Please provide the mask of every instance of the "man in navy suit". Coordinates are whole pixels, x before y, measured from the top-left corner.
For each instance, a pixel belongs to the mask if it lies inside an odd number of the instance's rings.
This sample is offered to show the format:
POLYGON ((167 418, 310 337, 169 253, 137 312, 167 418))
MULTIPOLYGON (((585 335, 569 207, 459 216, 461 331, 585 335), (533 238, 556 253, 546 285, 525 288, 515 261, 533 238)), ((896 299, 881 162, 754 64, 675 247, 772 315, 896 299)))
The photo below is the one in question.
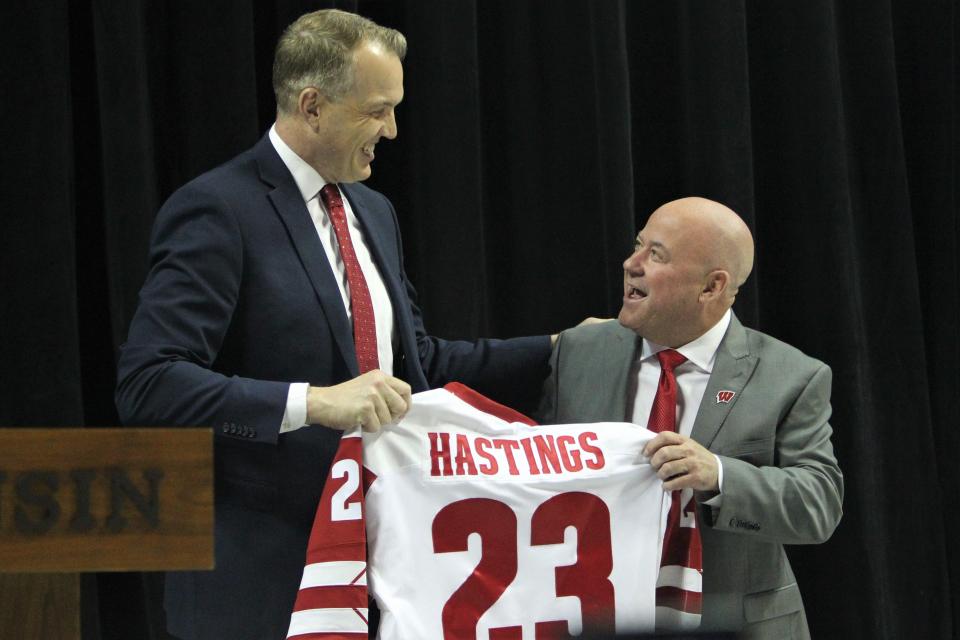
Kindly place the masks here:
POLYGON ((403 268, 399 226, 390 201, 358 183, 369 176, 377 142, 397 136, 394 110, 403 98, 402 64, 407 42, 401 34, 351 14, 332 10, 303 15, 279 39, 274 65, 274 85, 278 106, 277 123, 253 148, 177 190, 159 211, 151 240, 151 266, 119 363, 117 403, 123 422, 133 425, 211 425, 215 428, 216 568, 209 572, 180 572, 167 575, 165 601, 169 632, 186 640, 284 638, 300 578, 310 525, 341 430, 358 425, 375 430, 406 413, 411 394, 455 379, 502 400, 517 389, 536 390, 545 376, 551 341, 548 336, 471 342, 447 342, 427 335, 403 268), (372 305, 377 367, 361 375, 353 327, 359 288, 372 305), (339 234, 347 229, 353 245, 345 259, 339 234), (342 208, 343 222, 332 225, 330 207, 342 208), (319 192, 332 185, 336 206, 319 192), (355 281, 357 264, 362 272, 362 288, 355 281))

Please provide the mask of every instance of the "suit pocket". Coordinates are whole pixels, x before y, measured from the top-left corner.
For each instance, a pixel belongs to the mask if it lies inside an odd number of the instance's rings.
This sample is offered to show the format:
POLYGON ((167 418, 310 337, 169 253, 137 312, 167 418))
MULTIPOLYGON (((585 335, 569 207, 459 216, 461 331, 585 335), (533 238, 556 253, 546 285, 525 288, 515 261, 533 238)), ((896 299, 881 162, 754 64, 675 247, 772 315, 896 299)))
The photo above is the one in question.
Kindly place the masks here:
POLYGON ((741 635, 741 640, 768 640, 774 638, 781 640, 809 640, 809 635, 799 590, 796 582, 770 591, 744 595, 744 613, 746 624, 741 635))
POLYGON ((259 511, 269 512, 275 509, 278 496, 276 473, 276 448, 240 442, 225 441, 219 443, 215 451, 215 485, 218 501, 230 503, 259 511))
POLYGON ((219 501, 267 513, 274 511, 277 505, 278 495, 278 490, 275 484, 269 484, 253 481, 243 478, 227 476, 216 485, 219 501))
POLYGON ((802 611, 802 600, 797 583, 793 583, 773 590, 750 594, 746 594, 743 599, 745 620, 749 623, 753 623, 761 621, 785 616, 802 611))
POLYGON ((756 466, 768 466, 773 464, 773 450, 775 442, 775 437, 771 435, 770 437, 753 439, 737 442, 725 447, 722 447, 715 452, 720 455, 738 459, 748 462, 756 466))

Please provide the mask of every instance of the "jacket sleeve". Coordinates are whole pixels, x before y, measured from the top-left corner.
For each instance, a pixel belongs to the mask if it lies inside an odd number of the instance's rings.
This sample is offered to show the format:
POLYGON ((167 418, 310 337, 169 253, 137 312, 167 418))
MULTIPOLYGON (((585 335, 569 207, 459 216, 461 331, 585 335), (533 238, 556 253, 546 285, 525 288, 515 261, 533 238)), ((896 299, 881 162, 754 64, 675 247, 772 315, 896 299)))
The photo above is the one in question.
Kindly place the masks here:
POLYGON ((419 364, 428 388, 441 387, 449 382, 460 382, 491 398, 521 411, 530 411, 535 408, 541 385, 547 373, 547 361, 551 351, 550 337, 545 335, 505 339, 445 340, 428 334, 417 301, 417 292, 407 277, 403 264, 403 249, 395 210, 389 200, 377 193, 392 216, 393 233, 399 264, 399 279, 404 289, 412 318, 419 364))
POLYGON ((213 193, 191 184, 175 193, 158 213, 151 240, 150 268, 126 342, 120 349, 116 403, 122 422, 133 425, 212 426, 219 436, 275 443, 285 407, 289 384, 223 375, 211 369, 221 347, 238 303, 244 262, 243 240, 240 225, 226 204, 213 193))
POLYGON ((502 403, 522 411, 529 411, 534 405, 547 372, 547 363, 550 353, 550 336, 535 336, 504 339, 478 339, 474 341, 447 340, 428 335, 424 327, 413 288, 407 280, 407 288, 414 314, 416 336, 420 362, 430 388, 439 387, 451 381, 460 382, 502 403))
POLYGON ((774 445, 774 460, 772 466, 757 466, 734 457, 721 456, 724 476, 721 507, 701 506, 701 512, 714 529, 752 536, 762 540, 784 544, 809 544, 823 542, 829 538, 838 524, 842 514, 843 478, 835 457, 830 439, 832 430, 828 422, 831 412, 830 402, 831 372, 826 365, 820 364, 777 426, 774 445))
POLYGON ((559 365, 564 341, 565 333, 560 333, 549 358, 549 373, 543 384, 540 397, 539 406, 533 417, 541 424, 557 424, 557 408, 560 378, 559 373, 559 365))

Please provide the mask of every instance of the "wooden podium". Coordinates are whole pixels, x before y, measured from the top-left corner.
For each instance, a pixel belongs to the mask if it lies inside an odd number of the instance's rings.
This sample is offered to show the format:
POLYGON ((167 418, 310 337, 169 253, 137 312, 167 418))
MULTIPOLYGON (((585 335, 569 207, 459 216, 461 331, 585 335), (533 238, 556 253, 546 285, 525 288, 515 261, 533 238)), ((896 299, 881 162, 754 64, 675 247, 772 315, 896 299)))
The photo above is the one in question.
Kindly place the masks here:
POLYGON ((47 640, 80 640, 79 572, 208 569, 213 568, 213 472, 212 431, 208 429, 154 429, 17 428, 0 430, 0 638, 43 638, 47 640))

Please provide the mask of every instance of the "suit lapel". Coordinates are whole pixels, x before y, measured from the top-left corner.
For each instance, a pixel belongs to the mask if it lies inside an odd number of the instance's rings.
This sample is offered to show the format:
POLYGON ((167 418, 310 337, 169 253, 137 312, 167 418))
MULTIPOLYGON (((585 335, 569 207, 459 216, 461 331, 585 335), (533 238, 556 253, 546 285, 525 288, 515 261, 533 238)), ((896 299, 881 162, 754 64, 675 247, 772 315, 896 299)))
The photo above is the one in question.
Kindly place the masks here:
POLYGON ((286 228, 298 256, 306 272, 328 322, 337 345, 353 378, 359 374, 353 339, 352 328, 348 319, 338 285, 303 198, 292 177, 273 147, 268 137, 264 136, 254 149, 260 169, 262 179, 273 188, 267 195, 286 228))
POLYGON ((745 330, 734 314, 727 331, 717 351, 715 363, 700 405, 692 430, 691 437, 708 449, 716 437, 732 407, 740 397, 741 393, 751 376, 756 366, 758 358, 749 352, 745 330), (730 391, 734 394, 727 402, 718 401, 718 394, 722 391, 730 391))

